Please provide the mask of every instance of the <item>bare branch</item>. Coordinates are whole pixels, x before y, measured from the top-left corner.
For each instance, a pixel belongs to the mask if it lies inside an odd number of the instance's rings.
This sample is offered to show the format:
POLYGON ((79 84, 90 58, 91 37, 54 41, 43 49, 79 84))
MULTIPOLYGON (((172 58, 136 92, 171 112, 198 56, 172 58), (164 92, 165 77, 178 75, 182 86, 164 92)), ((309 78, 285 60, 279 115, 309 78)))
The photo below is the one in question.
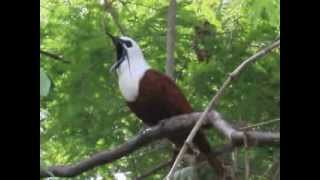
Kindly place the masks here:
POLYGON ((175 65, 174 58, 175 41, 176 35, 176 0, 171 0, 170 3, 168 11, 167 22, 168 20, 167 29, 167 35, 166 46, 167 58, 165 70, 167 75, 171 78, 174 79, 174 63, 175 65))
POLYGON ((266 121, 252 125, 245 127, 239 129, 242 130, 246 130, 251 129, 255 127, 258 127, 269 124, 280 121, 280 119, 274 119, 272 120, 266 121))
MULTIPOLYGON (((103 151, 93 155, 89 158, 81 161, 75 164, 71 165, 54 166, 50 167, 46 170, 40 169, 40 177, 49 177, 53 175, 57 177, 73 177, 78 175, 89 170, 107 163, 109 163, 129 154, 141 147, 146 145, 156 140, 169 137, 175 134, 180 131, 190 130, 198 120, 202 113, 200 112, 193 113, 177 116, 161 121, 161 123, 151 128, 147 129, 141 133, 134 137, 129 141, 123 144, 112 150, 103 151)), ((253 145, 265 145, 265 143, 269 145, 279 145, 280 141, 280 136, 277 136, 278 140, 273 137, 278 133, 267 133, 259 132, 260 134, 264 134, 264 136, 259 135, 258 132, 252 132, 251 136, 252 137, 248 136, 248 141, 250 145, 250 138, 254 141, 253 145)), ((243 145, 243 136, 235 130, 235 135, 232 135, 231 138, 236 138, 231 142, 237 142, 234 144, 230 144, 225 146, 219 150, 211 153, 216 156, 225 152, 231 152, 235 146, 239 146, 243 145)), ((215 116, 216 112, 210 112, 207 117, 204 125, 207 125, 215 121, 225 121, 219 116, 215 116), (215 120, 215 118, 220 118, 219 120, 215 120)))
POLYGON ((194 137, 200 128, 205 118, 210 110, 214 108, 215 105, 219 102, 219 98, 221 97, 224 92, 226 88, 230 83, 233 80, 238 77, 241 71, 251 63, 255 62, 257 59, 264 56, 272 50, 280 45, 280 40, 277 40, 267 47, 258 52, 246 60, 241 63, 229 76, 222 86, 218 91, 209 104, 201 116, 199 120, 193 128, 189 135, 188 136, 177 157, 170 171, 167 176, 167 179, 171 179, 174 173, 179 161, 181 160, 184 153, 186 152, 187 148, 187 144, 191 144, 194 137))
POLYGON ((259 145, 271 145, 280 143, 280 133, 267 132, 249 131, 244 132, 235 129, 225 120, 216 112, 211 112, 207 114, 208 120, 218 131, 220 133, 229 139, 233 145, 237 146, 244 145, 244 136, 246 136, 248 142, 248 146, 259 145))
POLYGON ((64 56, 59 55, 49 52, 45 51, 41 49, 40 50, 40 54, 42 54, 56 60, 60 61, 64 63, 68 63, 68 64, 71 62, 66 60, 62 57, 64 56))

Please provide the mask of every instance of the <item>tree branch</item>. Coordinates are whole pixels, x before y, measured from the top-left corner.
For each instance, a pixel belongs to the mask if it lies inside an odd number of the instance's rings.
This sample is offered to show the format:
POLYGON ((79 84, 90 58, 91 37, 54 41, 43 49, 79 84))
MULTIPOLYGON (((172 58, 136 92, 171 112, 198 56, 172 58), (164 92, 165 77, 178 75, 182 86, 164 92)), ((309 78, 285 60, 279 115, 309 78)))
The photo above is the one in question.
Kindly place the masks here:
POLYGON ((40 50, 40 54, 42 54, 56 60, 60 61, 64 63, 68 63, 69 65, 70 61, 65 60, 61 55, 54 54, 43 50, 41 48, 40 50))
MULTIPOLYGON (((72 165, 52 166, 45 170, 40 169, 40 177, 49 177, 53 175, 57 177, 73 177, 78 175, 89 170, 107 163, 109 163, 129 154, 141 147, 147 145, 153 141, 173 135, 178 132, 186 130, 190 130, 198 120, 202 113, 198 112, 194 113, 177 116, 161 121, 161 123, 151 128, 147 129, 141 133, 134 137, 129 141, 123 144, 112 150, 103 151, 93 155, 89 158, 81 161, 72 165)), ((256 142, 251 145, 279 145, 280 141, 280 136, 277 136, 278 133, 274 133, 252 132, 252 137, 250 138, 256 142)), ((214 155, 218 155, 223 153, 232 151, 234 146, 239 146, 243 145, 243 139, 240 134, 236 133, 236 129, 235 131, 233 131, 237 134, 230 136, 235 144, 225 146, 221 149, 211 153, 214 155)), ((220 116, 216 116, 217 112, 210 112, 204 122, 204 125, 208 125, 212 122, 219 121, 225 121, 220 116)))
POLYGON ((221 97, 225 90, 232 80, 234 80, 239 76, 240 72, 251 63, 255 62, 257 59, 264 56, 272 50, 280 45, 280 40, 277 40, 267 47, 258 52, 246 60, 241 63, 233 72, 229 74, 229 76, 218 91, 209 104, 203 113, 200 117, 199 121, 197 122, 188 136, 177 157, 170 171, 167 176, 167 179, 172 179, 173 173, 174 173, 179 161, 181 160, 183 155, 186 151, 189 143, 190 144, 191 144, 194 137, 200 128, 206 116, 210 110, 214 108, 215 105, 219 102, 219 98, 221 97))
POLYGON ((273 119, 273 120, 266 121, 252 125, 245 127, 239 129, 241 130, 246 130, 251 129, 257 127, 258 127, 272 123, 280 121, 280 120, 278 117, 277 119, 273 119))
POLYGON ((232 144, 237 145, 235 146, 243 145, 244 143, 243 138, 244 140, 244 136, 246 136, 248 142, 248 146, 257 145, 270 145, 280 143, 280 133, 266 132, 251 131, 247 131, 245 132, 234 129, 229 123, 220 117, 220 115, 216 112, 210 112, 212 113, 208 113, 209 121, 218 131, 219 132, 230 140, 232 144), (275 142, 278 141, 279 139, 279 142, 275 142))
POLYGON ((171 0, 170 3, 168 11, 167 22, 168 20, 167 29, 166 50, 167 54, 167 58, 165 70, 167 75, 171 78, 174 79, 174 52, 175 46, 176 28, 176 0, 171 0))

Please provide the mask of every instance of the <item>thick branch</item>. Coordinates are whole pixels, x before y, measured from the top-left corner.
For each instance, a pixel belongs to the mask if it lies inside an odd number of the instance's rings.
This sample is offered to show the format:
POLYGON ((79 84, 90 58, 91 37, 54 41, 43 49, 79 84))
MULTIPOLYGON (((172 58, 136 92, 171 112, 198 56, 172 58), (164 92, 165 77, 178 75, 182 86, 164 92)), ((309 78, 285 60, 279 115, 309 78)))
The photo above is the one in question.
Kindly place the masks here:
POLYGON ((248 146, 259 145, 269 145, 280 144, 280 133, 268 132, 248 131, 245 132, 234 129, 233 127, 216 112, 211 112, 207 114, 208 120, 221 134, 222 134, 229 139, 234 146, 239 146, 243 145, 245 136, 246 136, 247 140, 248 146))
POLYGON ((167 22, 168 20, 167 29, 167 35, 166 46, 167 58, 165 70, 167 75, 173 79, 174 79, 174 52, 175 46, 176 28, 176 0, 171 0, 170 3, 168 11, 167 22))
MULTIPOLYGON (((182 115, 174 117, 164 120, 159 124, 151 128, 144 131, 133 138, 129 141, 123 144, 112 150, 103 151, 91 156, 90 158, 83 160, 73 165, 55 166, 50 167, 46 170, 40 170, 40 177, 48 177, 53 175, 59 177, 73 177, 101 165, 112 162, 118 159, 131 153, 139 148, 152 142, 159 139, 164 138, 182 131, 185 130, 190 130, 198 120, 202 113, 198 112, 196 113, 182 115)), ((277 133, 264 133, 260 132, 263 136, 256 134, 259 132, 252 132, 252 138, 254 141, 253 145, 258 145, 271 144, 278 145, 280 142, 280 136, 277 136, 277 133)), ((210 112, 207 117, 204 125, 207 125, 214 121, 225 121, 221 117, 216 115, 218 113, 210 112), (218 120, 215 118, 219 118, 218 120)), ((243 139, 241 139, 241 134, 236 134, 231 136, 232 140, 237 147, 243 144, 243 139)), ((230 146, 226 146, 226 151, 230 151, 233 146, 234 145, 230 146)), ((222 150, 212 153, 216 155, 222 153, 224 151, 222 150)))
POLYGON ((41 49, 40 48, 40 53, 53 59, 66 63, 70 63, 70 62, 66 60, 60 55, 55 54, 45 51, 41 49))
POLYGON ((246 60, 241 63, 229 76, 218 91, 209 104, 203 113, 200 117, 198 122, 197 122, 188 136, 177 157, 170 171, 167 176, 167 179, 172 179, 173 173, 174 173, 179 161, 182 159, 183 155, 186 151, 189 143, 190 144, 191 144, 194 137, 200 128, 206 116, 210 110, 214 108, 214 107, 219 101, 219 99, 222 95, 232 80, 239 76, 240 72, 251 63, 255 62, 258 58, 260 58, 264 56, 272 50, 280 45, 280 40, 277 40, 267 47, 258 52, 246 60))

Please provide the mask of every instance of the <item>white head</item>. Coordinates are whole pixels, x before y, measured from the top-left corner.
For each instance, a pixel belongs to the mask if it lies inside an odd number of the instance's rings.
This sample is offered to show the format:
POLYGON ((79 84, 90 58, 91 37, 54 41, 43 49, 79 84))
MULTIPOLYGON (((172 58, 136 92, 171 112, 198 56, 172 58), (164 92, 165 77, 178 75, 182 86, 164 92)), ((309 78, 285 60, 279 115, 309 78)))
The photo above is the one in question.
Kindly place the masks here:
POLYGON ((121 37, 119 38, 113 37, 113 42, 116 47, 117 53, 117 62, 111 67, 111 71, 115 69, 117 73, 119 78, 119 82, 120 90, 125 99, 130 102, 134 101, 137 98, 139 90, 139 85, 140 81, 144 74, 151 67, 147 63, 139 46, 134 40, 128 37, 121 37))

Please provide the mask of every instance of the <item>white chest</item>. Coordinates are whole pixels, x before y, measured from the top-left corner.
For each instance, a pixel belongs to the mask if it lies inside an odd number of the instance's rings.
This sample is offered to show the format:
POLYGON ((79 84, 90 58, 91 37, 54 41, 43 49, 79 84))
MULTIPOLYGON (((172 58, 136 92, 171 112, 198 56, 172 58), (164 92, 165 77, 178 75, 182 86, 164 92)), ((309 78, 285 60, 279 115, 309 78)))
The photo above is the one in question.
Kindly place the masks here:
POLYGON ((139 89, 139 79, 138 79, 134 76, 133 76, 129 73, 123 73, 119 78, 119 84, 120 90, 122 94, 126 100, 131 102, 135 100, 137 98, 139 89))
POLYGON ((135 101, 139 94, 139 87, 140 81, 144 75, 145 73, 149 68, 147 65, 141 64, 133 64, 133 63, 128 66, 127 62, 123 62, 118 72, 119 79, 118 83, 119 83, 120 90, 126 101, 130 102, 135 101))

